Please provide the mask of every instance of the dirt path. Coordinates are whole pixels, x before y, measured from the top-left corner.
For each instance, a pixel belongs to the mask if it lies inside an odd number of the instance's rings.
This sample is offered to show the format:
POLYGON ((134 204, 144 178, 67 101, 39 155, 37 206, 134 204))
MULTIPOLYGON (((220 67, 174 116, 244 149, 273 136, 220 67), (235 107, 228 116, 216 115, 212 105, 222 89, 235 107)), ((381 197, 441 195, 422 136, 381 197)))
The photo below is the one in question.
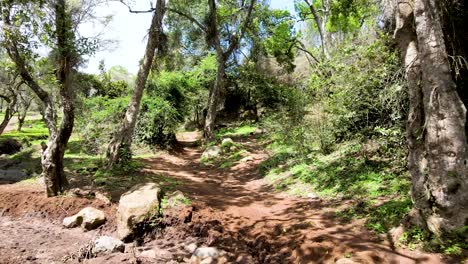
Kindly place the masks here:
MULTIPOLYGON (((409 251, 393 249, 387 238, 379 238, 362 228, 363 224, 359 222, 342 223, 334 217, 337 204, 316 199, 305 199, 291 198, 276 192, 262 179, 257 169, 259 164, 268 157, 255 139, 237 139, 251 154, 252 159, 225 169, 201 164, 199 160, 202 153, 195 145, 196 133, 187 133, 178 137, 184 146, 174 152, 162 153, 153 158, 144 159, 145 168, 140 176, 162 174, 175 178, 181 183, 177 188, 190 196, 194 206, 190 222, 166 226, 163 232, 157 232, 148 237, 136 248, 138 253, 151 248, 163 257, 151 260, 136 262, 135 252, 129 244, 126 253, 117 253, 88 260, 84 263, 190 263, 189 257, 183 248, 189 243, 216 247, 227 252, 230 263, 336 263, 339 259, 343 263, 382 263, 454 263, 433 254, 421 254, 409 251)), ((62 263, 64 257, 76 253, 98 235, 115 235, 115 204, 110 206, 98 200, 72 197, 60 197, 46 198, 41 185, 16 183, 12 184, 0 184, 0 263, 62 263), (79 229, 64 229, 60 223, 64 217, 75 213, 85 206, 93 206, 105 211, 109 221, 97 231, 84 232, 79 229)))
MULTIPOLYGON (((333 263, 342 258, 347 257, 359 263, 450 263, 437 255, 422 254, 404 250, 395 250, 388 239, 379 238, 363 228, 360 222, 342 223, 334 217, 336 205, 322 200, 291 198, 276 192, 260 177, 257 166, 269 156, 259 148, 255 138, 243 140, 242 144, 250 152, 253 159, 225 169, 200 164, 201 151, 193 147, 185 147, 176 152, 163 154, 153 159, 147 159, 148 170, 173 177, 183 182, 181 190, 191 196, 193 200, 212 208, 211 213, 217 216, 227 230, 242 235, 243 239, 250 240, 250 246, 260 247, 252 251, 253 261, 268 263, 333 263)), ((184 140, 188 142, 194 141, 195 134, 186 134, 184 140)))

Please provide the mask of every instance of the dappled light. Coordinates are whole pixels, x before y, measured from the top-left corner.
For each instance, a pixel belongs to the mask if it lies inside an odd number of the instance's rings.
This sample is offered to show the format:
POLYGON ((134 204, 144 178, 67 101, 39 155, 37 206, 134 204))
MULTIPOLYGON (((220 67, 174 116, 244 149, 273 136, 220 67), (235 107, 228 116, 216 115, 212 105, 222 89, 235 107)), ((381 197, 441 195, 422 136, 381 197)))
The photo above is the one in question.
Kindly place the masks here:
POLYGON ((134 264, 157 263, 219 264, 232 263, 383 264, 468 263, 468 131, 466 110, 468 103, 468 5, 462 0, 410 0, 406 1, 342 0, 156 0, 144 1, 122 0, 39 1, 1 0, 0 5, 0 253, 0 263, 129 263, 134 264))

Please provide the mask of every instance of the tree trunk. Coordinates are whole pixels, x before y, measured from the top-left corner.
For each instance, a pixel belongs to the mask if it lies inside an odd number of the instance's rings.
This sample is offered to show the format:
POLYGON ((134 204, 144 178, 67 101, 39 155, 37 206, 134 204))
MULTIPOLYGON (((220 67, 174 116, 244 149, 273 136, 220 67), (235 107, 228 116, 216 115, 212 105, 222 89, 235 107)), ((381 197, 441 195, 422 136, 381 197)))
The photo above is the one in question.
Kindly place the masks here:
POLYGON ((4 100, 8 103, 3 120, 0 124, 0 135, 1 135, 7 126, 9 122, 14 115, 15 111, 16 101, 15 99, 9 99, 6 97, 4 97, 4 100))
MULTIPOLYGON (((326 19, 325 15, 321 20, 316 9, 313 4, 307 0, 304 0, 307 5, 308 5, 311 12, 314 18, 315 23, 316 23, 321 42, 322 50, 323 54, 327 60, 330 56, 329 54, 327 40, 326 32, 325 28, 326 24, 326 19)), ((325 10, 326 5, 327 4, 323 3, 324 8, 325 10)))
POLYGON ((217 74, 215 82, 210 92, 209 96, 208 109, 205 121, 204 134, 205 138, 209 139, 213 138, 214 134, 214 129, 218 108, 220 92, 225 88, 225 62, 223 57, 221 53, 221 56, 217 55, 217 74))
POLYGON ((456 86, 452 78, 440 19, 440 9, 435 0, 415 0, 414 10, 418 40, 419 54, 421 62, 423 105, 425 121, 424 134, 423 133, 426 163, 422 164, 424 181, 420 180, 413 188, 420 197, 416 197, 414 206, 424 218, 429 230, 438 235, 463 227, 468 223, 468 208, 465 204, 468 200, 467 140, 465 132, 466 109, 456 90, 456 86))
POLYGON ((42 167, 46 185, 47 196, 55 196, 63 192, 68 185, 68 182, 64 172, 64 167, 63 163, 66 147, 73 130, 74 122, 74 91, 71 85, 71 76, 72 68, 76 63, 77 59, 75 55, 74 44, 74 36, 72 32, 72 25, 71 16, 67 11, 65 0, 57 0, 55 7, 56 23, 57 45, 59 56, 58 67, 56 77, 60 85, 60 95, 62 103, 62 112, 63 116, 56 136, 50 137, 47 148, 43 151, 42 160, 42 167))
POLYGON ((439 8, 434 0, 414 0, 414 4, 410 2, 399 3, 397 19, 397 28, 395 34, 404 58, 410 98, 410 110, 408 119, 407 136, 409 149, 408 164, 412 179, 412 189, 413 211, 419 223, 438 236, 451 232, 466 225, 468 220, 468 208, 465 203, 468 199, 467 146, 465 130, 466 111, 465 107, 459 97, 451 75, 448 60, 439 14, 439 8))
POLYGON ((17 114, 18 122, 17 131, 20 132, 21 132, 23 126, 27 115, 27 113, 31 105, 33 99, 23 98, 23 97, 20 93, 20 99, 22 102, 22 109, 18 111, 18 116, 17 114))
POLYGON ((218 27, 216 0, 208 0, 209 10, 206 33, 208 45, 214 46, 217 57, 217 76, 214 84, 210 90, 207 115, 205 120, 204 133, 204 137, 207 139, 212 139, 214 135, 214 128, 219 104, 220 94, 225 88, 225 78, 226 76, 225 67, 226 62, 238 46, 244 35, 248 25, 249 25, 252 13, 256 0, 251 0, 247 10, 247 14, 241 26, 240 34, 232 37, 228 47, 224 52, 221 44, 218 27))
POLYGON ((143 58, 143 62, 140 66, 137 76, 134 90, 125 115, 120 128, 113 136, 110 142, 107 150, 108 166, 110 168, 116 164, 124 160, 126 154, 130 154, 130 148, 132 141, 132 137, 139 112, 140 105, 146 83, 153 61, 156 49, 159 45, 162 31, 162 23, 165 11, 165 0, 158 0, 149 31, 145 53, 143 58))

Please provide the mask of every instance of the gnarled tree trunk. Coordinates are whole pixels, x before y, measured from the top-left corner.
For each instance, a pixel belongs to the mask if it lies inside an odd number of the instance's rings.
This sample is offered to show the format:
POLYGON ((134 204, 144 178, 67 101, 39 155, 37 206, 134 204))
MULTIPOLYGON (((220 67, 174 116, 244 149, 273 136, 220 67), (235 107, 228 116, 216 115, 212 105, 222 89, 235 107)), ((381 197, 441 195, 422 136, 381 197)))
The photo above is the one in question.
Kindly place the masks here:
POLYGON ((46 185, 48 196, 55 196, 62 192, 68 186, 68 182, 64 172, 63 160, 67 144, 73 130, 74 120, 74 91, 71 85, 71 71, 76 62, 75 52, 73 43, 74 39, 72 31, 72 27, 71 14, 67 13, 65 0, 57 0, 55 4, 55 17, 57 40, 57 47, 59 55, 58 67, 56 75, 60 85, 60 95, 62 106, 62 113, 63 115, 59 129, 54 137, 49 137, 48 147, 43 151, 42 160, 42 167, 46 185))
POLYGON ((156 6, 149 31, 147 43, 143 60, 138 72, 133 93, 124 118, 120 128, 113 136, 107 150, 108 166, 109 168, 122 161, 125 155, 130 154, 130 148, 132 141, 132 137, 139 112, 141 100, 149 73, 153 62, 156 49, 160 44, 162 30, 162 24, 165 12, 165 0, 158 0, 156 6))
POLYGON ((408 164, 412 179, 412 187, 413 211, 421 224, 435 234, 440 235, 453 231, 466 225, 468 221, 468 208, 466 204, 468 197, 467 142, 465 131, 466 110, 456 91, 456 86, 452 78, 439 15, 440 9, 435 0, 413 0, 399 3, 397 22, 396 37, 403 55, 408 83, 410 99, 410 111, 408 119, 407 134, 409 149, 408 164))

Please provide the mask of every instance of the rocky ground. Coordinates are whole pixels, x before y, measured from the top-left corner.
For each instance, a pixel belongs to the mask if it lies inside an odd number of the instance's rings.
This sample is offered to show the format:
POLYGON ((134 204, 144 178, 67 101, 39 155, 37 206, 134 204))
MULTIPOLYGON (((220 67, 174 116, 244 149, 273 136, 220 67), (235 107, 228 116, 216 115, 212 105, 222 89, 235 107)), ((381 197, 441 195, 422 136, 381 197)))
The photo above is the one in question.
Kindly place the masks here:
POLYGON ((145 229, 146 235, 130 243, 125 244, 125 251, 93 255, 92 242, 100 236, 117 237, 115 216, 117 206, 115 202, 110 204, 103 200, 69 196, 46 198, 39 183, 0 184, 0 263, 201 263, 271 263, 457 263, 441 256, 394 248, 391 236, 385 237, 375 235, 363 228, 363 223, 358 221, 344 223, 335 217, 335 210, 340 204, 311 197, 306 199, 289 197, 275 191, 263 180, 258 171, 258 165, 268 157, 254 137, 234 139, 249 152, 249 158, 223 169, 218 166, 199 163, 202 151, 192 144, 196 134, 187 134, 181 139, 183 147, 144 160, 145 166, 143 173, 155 173, 178 179, 178 189, 190 198, 193 203, 176 209, 164 211, 164 218, 145 229), (68 229, 62 226, 62 220, 89 206, 102 210, 106 214, 107 222, 98 228, 88 231, 78 228, 68 229))

